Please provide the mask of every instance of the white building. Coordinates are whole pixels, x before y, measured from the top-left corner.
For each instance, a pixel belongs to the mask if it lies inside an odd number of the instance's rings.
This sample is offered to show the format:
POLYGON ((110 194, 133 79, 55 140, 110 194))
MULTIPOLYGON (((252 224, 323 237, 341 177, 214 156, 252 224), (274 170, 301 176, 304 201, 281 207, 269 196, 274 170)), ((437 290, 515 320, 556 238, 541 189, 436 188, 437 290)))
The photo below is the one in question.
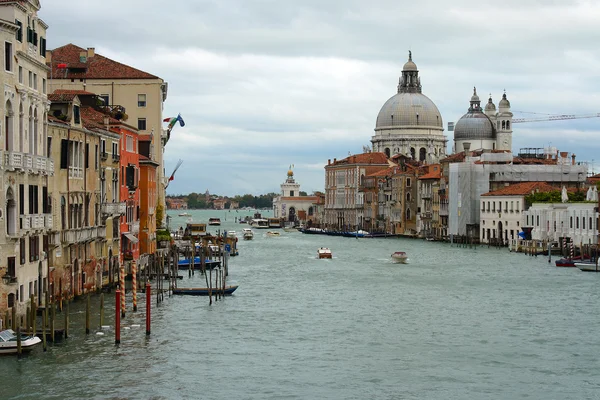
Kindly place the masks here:
POLYGON ((37 304, 42 304, 48 285, 48 268, 46 256, 47 236, 53 225, 52 205, 49 201, 48 176, 54 175, 54 165, 50 155, 51 144, 47 140, 47 114, 49 107, 47 96, 47 78, 48 68, 45 63, 46 31, 48 26, 37 16, 41 4, 36 0, 0 2, 0 30, 1 42, 4 49, 1 53, 3 67, 1 75, 3 84, 0 93, 3 115, 0 120, 1 165, 0 174, 0 202, 3 206, 0 212, 0 276, 0 314, 15 306, 17 314, 23 318, 31 296, 37 304))
POLYGON ((280 195, 273 200, 273 217, 281 219, 288 222, 306 221, 315 217, 316 207, 318 200, 318 196, 300 196, 300 184, 295 181, 291 166, 287 173, 287 178, 285 182, 280 185, 281 189, 280 195))
POLYGON ((567 237, 576 245, 585 244, 596 244, 598 241, 598 231, 597 222, 599 214, 596 210, 598 206, 598 202, 592 202, 588 203, 534 203, 527 211, 524 216, 524 224, 528 227, 532 227, 531 236, 532 240, 543 240, 551 242, 557 242, 560 238, 567 237))
POLYGON ((544 182, 525 182, 507 186, 501 189, 483 194, 480 201, 480 243, 497 243, 506 244, 510 240, 519 239, 518 235, 523 226, 525 207, 525 197, 533 193, 557 191, 558 189, 544 182))

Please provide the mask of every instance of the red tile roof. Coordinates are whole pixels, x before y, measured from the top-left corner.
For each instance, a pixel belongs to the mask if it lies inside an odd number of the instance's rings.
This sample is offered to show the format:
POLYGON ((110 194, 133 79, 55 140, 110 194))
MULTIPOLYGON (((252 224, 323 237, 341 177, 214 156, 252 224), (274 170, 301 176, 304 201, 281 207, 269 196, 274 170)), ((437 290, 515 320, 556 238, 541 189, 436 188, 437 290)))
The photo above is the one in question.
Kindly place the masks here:
POLYGON ((101 128, 106 129, 104 122, 105 117, 108 117, 109 124, 121 124, 121 121, 115 119, 103 113, 96 110, 91 107, 82 107, 80 111, 83 125, 87 128, 101 128))
POLYGON ((388 159, 385 153, 379 152, 368 152, 370 153, 365 153, 353 155, 347 157, 341 160, 337 160, 329 165, 355 164, 388 164, 388 159))
POLYGON ((561 190, 544 182, 522 182, 524 183, 513 184, 497 190, 483 194, 481 196, 509 196, 528 195, 534 192, 543 192, 541 193, 556 191, 561 190))
POLYGON ((51 73, 54 78, 75 79, 83 78, 90 79, 161 79, 156 76, 110 59, 96 53, 94 56, 87 58, 87 62, 84 63, 80 62, 80 53, 88 51, 73 44, 68 44, 51 51, 51 64, 52 69, 51 73), (59 69, 58 64, 66 64, 68 69, 59 69))
POLYGON ((373 177, 382 177, 391 176, 394 174, 395 170, 396 167, 392 167, 385 169, 372 173, 366 176, 373 177))
POLYGON ((48 99, 52 102, 69 102, 73 100, 77 96, 95 96, 97 94, 81 90, 69 90, 59 89, 61 90, 56 90, 52 93, 48 95, 48 99))

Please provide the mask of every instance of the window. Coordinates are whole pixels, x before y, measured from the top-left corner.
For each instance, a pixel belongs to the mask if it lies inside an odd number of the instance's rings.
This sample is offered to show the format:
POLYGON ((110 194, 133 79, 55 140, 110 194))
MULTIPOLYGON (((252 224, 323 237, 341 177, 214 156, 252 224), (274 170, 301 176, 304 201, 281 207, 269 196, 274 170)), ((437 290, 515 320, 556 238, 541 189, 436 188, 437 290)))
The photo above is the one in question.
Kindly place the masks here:
POLYGON ((39 48, 40 54, 41 56, 45 57, 46 49, 46 39, 40 36, 40 44, 39 48))
POLYGON ((23 84, 23 70, 22 66, 19 66, 18 73, 18 77, 19 83, 23 84))
POLYGON ((79 124, 80 122, 80 110, 79 106, 75 105, 73 105, 73 111, 74 119, 74 123, 79 124))
POLYGON ((47 91, 46 84, 46 79, 44 78, 42 78, 42 93, 45 94, 46 94, 46 89, 47 91))
POLYGON ((411 186, 411 180, 410 178, 406 178, 406 186, 409 187, 411 186))
POLYGON ((13 68, 13 52, 12 43, 8 42, 5 42, 5 70, 11 72, 12 72, 13 68))
POLYGON ((26 251, 25 238, 20 238, 19 241, 20 264, 22 265, 25 264, 26 260, 26 251))
POLYGON ((38 89, 37 80, 37 74, 34 73, 33 76, 33 86, 34 90, 37 90, 38 89))
POLYGON ((138 94, 138 107, 146 107, 146 94, 138 94))
POLYGON ((32 87, 33 83, 33 75, 32 71, 29 71, 28 76, 28 86, 31 87, 32 87))
POLYGON ((133 137, 129 136, 126 136, 126 151, 131 152, 135 151, 134 150, 133 141, 133 137))
POLYGON ((18 20, 15 20, 15 24, 19 27, 15 35, 16 40, 20 42, 22 42, 23 37, 23 33, 22 22, 18 20))
POLYGON ((39 245, 39 236, 31 236, 33 237, 29 237, 29 261, 31 262, 38 261, 39 259, 39 254, 40 250, 39 245))
POLYGON ((146 130, 146 119, 144 118, 138 118, 138 130, 146 130))

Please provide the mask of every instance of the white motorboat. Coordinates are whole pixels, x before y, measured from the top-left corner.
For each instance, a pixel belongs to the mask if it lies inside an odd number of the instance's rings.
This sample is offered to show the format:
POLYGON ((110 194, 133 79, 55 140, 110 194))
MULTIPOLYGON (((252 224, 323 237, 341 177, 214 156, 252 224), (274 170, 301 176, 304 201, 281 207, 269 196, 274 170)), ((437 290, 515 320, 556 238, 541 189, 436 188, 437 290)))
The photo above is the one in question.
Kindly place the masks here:
POLYGON ((600 266, 595 262, 576 261, 574 264, 577 267, 582 271, 589 272, 600 272, 600 266))
POLYGON ((256 228, 261 229, 267 229, 269 228, 269 224, 267 219, 260 218, 256 218, 251 220, 250 225, 256 228))
POLYGON ((244 228, 243 231, 243 239, 246 240, 252 240, 254 236, 252 229, 248 228, 244 228))
POLYGON ((178 216, 182 217, 191 216, 191 214, 186 212, 182 212, 184 213, 179 213, 178 216))
POLYGON ((266 235, 269 236, 273 237, 280 236, 280 232, 274 231, 270 231, 266 232, 266 235))
POLYGON ((404 252, 399 251, 392 253, 391 258, 393 263, 397 263, 406 264, 408 261, 408 257, 406 253, 404 252))
POLYGON ((317 253, 317 257, 320 259, 331 259, 332 257, 332 253, 330 249, 325 247, 322 247, 318 249, 317 253))
MULTIPOLYGON (((7 329, 0 332, 0 354, 16 354, 18 350, 17 347, 17 337, 16 333, 11 329, 7 329)), ((29 336, 22 334, 21 337, 21 352, 29 352, 42 341, 38 336, 29 336)))

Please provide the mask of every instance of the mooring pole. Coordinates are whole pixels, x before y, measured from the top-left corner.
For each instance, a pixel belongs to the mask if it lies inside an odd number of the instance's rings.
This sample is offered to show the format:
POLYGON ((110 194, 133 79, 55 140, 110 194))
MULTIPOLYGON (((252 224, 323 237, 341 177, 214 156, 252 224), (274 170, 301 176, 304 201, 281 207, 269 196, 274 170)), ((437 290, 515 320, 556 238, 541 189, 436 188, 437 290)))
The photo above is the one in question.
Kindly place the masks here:
POLYGON ((149 282, 149 280, 146 284, 146 336, 150 335, 151 331, 151 286, 149 282))
POLYGON ((115 344, 120 344, 120 324, 121 312, 120 308, 121 300, 121 292, 118 286, 115 292, 115 344))

